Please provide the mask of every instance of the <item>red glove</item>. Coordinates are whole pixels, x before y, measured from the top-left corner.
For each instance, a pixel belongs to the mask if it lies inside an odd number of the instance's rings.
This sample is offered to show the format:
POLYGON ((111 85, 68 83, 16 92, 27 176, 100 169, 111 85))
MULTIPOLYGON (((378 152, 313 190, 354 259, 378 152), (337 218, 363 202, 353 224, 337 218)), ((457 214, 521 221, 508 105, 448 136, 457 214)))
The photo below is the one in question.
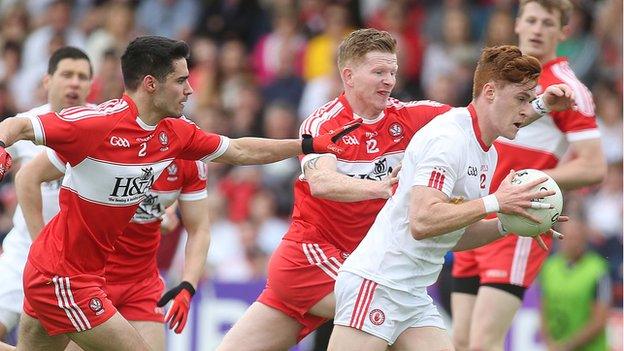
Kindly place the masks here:
POLYGON ((362 118, 359 118, 349 123, 344 125, 337 130, 330 130, 328 133, 313 137, 309 134, 303 134, 302 147, 303 154, 316 153, 328 153, 339 154, 345 151, 336 144, 343 136, 360 127, 362 122, 362 118))
POLYGON ((175 330, 175 333, 180 334, 184 328, 187 321, 191 299, 195 292, 195 290, 189 282, 183 281, 182 283, 165 293, 157 303, 158 308, 166 305, 169 301, 173 299, 173 302, 165 318, 165 323, 169 325, 169 329, 175 330))
POLYGON ((12 162, 11 156, 6 151, 4 142, 0 141, 0 179, 1 181, 4 177, 7 171, 11 168, 12 162))

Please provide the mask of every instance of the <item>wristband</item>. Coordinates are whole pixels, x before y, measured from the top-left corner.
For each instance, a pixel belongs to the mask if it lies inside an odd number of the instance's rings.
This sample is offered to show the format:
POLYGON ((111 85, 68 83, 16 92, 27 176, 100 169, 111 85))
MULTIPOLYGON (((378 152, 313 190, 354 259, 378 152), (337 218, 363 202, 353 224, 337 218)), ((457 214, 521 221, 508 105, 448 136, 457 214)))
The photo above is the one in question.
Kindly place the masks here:
POLYGON ((539 114, 541 116, 543 116, 550 112, 550 111, 546 106, 545 102, 542 94, 535 99, 531 101, 531 104, 535 112, 539 114))
POLYGON ((495 213, 499 211, 500 207, 497 199, 493 193, 482 198, 486 213, 490 214, 491 213, 495 213))
POLYGON ((192 297, 195 293, 195 290, 191 283, 190 283, 186 281, 182 281, 180 284, 180 287, 183 289, 187 290, 190 294, 192 297))
POLYGON ((303 134, 302 137, 302 150, 303 154, 308 155, 306 154, 314 153, 313 143, 313 139, 312 135, 308 134, 303 134))
POLYGON ((499 220, 498 219, 497 225, 498 231, 501 237, 502 237, 506 236, 509 232, 503 226, 501 221, 499 220))

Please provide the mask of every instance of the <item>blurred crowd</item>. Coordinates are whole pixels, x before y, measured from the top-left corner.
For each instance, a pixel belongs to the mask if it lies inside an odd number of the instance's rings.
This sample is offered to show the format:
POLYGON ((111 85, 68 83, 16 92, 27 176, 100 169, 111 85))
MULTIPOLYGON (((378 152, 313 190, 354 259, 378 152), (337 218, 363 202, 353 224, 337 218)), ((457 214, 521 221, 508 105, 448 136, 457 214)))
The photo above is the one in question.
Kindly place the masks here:
MULTIPOLYGON (((515 43, 514 24, 517 0, 364 0, 358 1, 298 0, 73 0, 2 0, 0 4, 0 119, 45 103, 45 94, 41 83, 50 53, 64 44, 84 48, 94 64, 95 74, 88 102, 97 103, 120 96, 123 92, 119 59, 128 41, 144 33, 186 40, 191 45, 190 81, 194 91, 184 113, 204 130, 233 137, 258 136, 273 138, 297 138, 299 122, 315 109, 339 94, 342 86, 335 62, 335 49, 345 34, 356 28, 373 27, 389 31, 397 38, 399 46, 399 79, 393 95, 402 100, 435 100, 457 106, 466 105, 470 100, 473 70, 482 46, 515 43)), ((608 176, 601 185, 566 194, 567 212, 583 221, 593 248, 610 261, 617 306, 622 302, 622 0, 573 0, 576 6, 570 25, 570 37, 558 47, 558 54, 568 56, 575 74, 593 91, 604 148, 609 164, 608 176)), ((231 167, 212 163, 209 167, 209 191, 213 224, 207 276, 219 280, 240 281, 263 277, 269 256, 287 229, 293 200, 291 183, 300 173, 298 160, 292 159, 265 166, 231 167)), ((9 178, 0 187, 0 238, 12 228, 11 216, 17 199, 9 178)))

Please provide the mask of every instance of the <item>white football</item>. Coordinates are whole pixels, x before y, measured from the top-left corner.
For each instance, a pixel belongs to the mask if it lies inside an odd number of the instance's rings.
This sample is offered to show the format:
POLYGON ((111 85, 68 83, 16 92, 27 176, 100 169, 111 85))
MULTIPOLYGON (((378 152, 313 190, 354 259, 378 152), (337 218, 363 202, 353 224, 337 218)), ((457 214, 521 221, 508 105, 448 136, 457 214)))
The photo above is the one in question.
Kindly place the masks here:
POLYGON ((526 211, 538 218, 542 223, 536 223, 524 217, 508 214, 498 213, 498 217, 503 227, 511 233, 521 236, 527 236, 531 237, 547 231, 555 224, 562 211, 563 205, 563 198, 561 190, 555 181, 548 175, 541 171, 533 169, 525 169, 517 172, 512 180, 512 184, 519 185, 544 177, 549 179, 533 188, 535 191, 542 190, 554 190, 556 194, 543 198, 531 200, 550 204, 554 207, 551 209, 529 209, 526 211))

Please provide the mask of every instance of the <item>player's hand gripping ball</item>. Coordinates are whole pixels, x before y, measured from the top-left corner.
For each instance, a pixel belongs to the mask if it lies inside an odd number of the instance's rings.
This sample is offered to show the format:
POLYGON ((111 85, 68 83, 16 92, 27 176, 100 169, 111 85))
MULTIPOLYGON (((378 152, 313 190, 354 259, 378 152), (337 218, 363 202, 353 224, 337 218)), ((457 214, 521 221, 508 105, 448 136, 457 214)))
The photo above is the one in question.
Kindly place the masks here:
POLYGON ((519 236, 525 236, 532 237, 545 232, 549 230, 556 222, 561 213, 563 205, 563 198, 561 190, 555 181, 545 173, 541 171, 533 169, 527 169, 516 172, 511 184, 520 185, 544 177, 549 178, 544 182, 539 184, 533 189, 534 191, 545 190, 554 190, 556 194, 539 199, 533 199, 532 201, 546 204, 550 204, 552 208, 540 209, 528 209, 527 212, 540 219, 541 223, 536 223, 524 217, 508 214, 498 213, 498 217, 504 229, 519 236))

